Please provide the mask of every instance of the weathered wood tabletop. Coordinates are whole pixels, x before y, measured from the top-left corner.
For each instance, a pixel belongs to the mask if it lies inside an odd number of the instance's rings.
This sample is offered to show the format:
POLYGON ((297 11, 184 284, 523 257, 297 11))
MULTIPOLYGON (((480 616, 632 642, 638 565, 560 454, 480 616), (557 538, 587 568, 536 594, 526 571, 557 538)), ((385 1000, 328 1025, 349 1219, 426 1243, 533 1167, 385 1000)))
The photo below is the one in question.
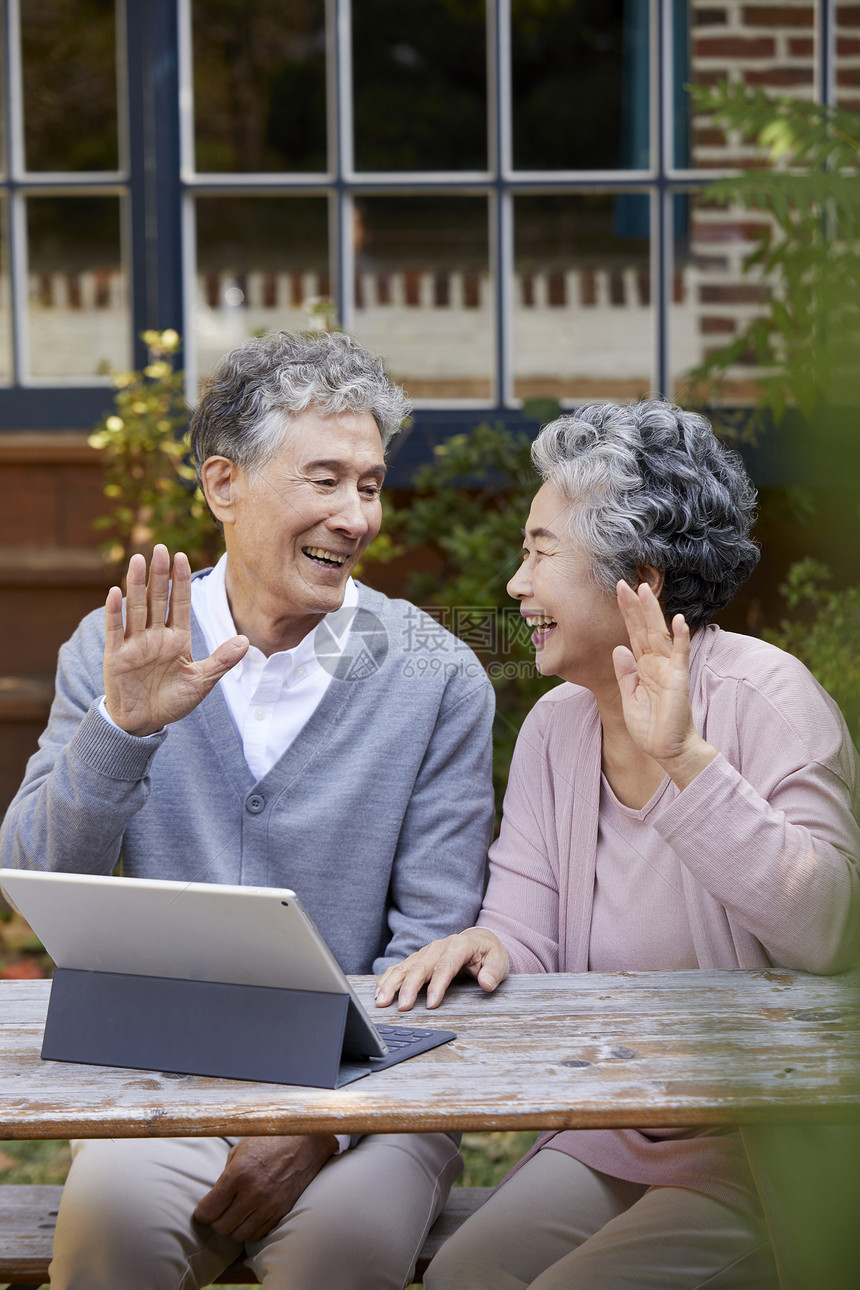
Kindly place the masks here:
MULTIPOLYGON (((335 1091, 42 1061, 39 1052, 50 982, 0 982, 0 1137, 21 1138, 267 1134, 316 1131, 360 1132, 692 1125, 798 1121, 860 1122, 860 989, 856 980, 775 971, 693 971, 510 977, 494 995, 485 996, 473 982, 455 985, 441 1009, 429 1014, 420 1003, 408 1020, 457 1031, 456 1041, 335 1091)), ((373 979, 355 978, 360 996, 377 1020, 397 1020, 393 1009, 377 1012, 372 1006, 373 979)))

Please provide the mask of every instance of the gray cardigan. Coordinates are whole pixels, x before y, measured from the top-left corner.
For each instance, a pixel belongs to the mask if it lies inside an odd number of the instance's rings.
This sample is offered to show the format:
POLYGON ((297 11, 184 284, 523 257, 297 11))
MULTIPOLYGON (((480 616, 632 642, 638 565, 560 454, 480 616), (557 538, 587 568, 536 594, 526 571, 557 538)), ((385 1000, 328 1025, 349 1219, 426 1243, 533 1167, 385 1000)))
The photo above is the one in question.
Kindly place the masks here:
MULTIPOLYGON (((317 710, 276 765, 257 783, 249 769, 219 686, 187 717, 145 741, 114 728, 97 711, 103 688, 104 612, 89 614, 60 652, 55 697, 48 724, 0 832, 0 856, 3 866, 110 874, 121 857, 124 875, 292 888, 300 895, 345 972, 378 972, 426 943, 474 923, 480 903, 493 815, 490 769, 493 693, 485 672, 470 650, 415 607, 360 586, 359 613, 348 646, 352 667, 339 666, 317 710)), ((194 657, 208 653, 196 620, 191 619, 194 657)))

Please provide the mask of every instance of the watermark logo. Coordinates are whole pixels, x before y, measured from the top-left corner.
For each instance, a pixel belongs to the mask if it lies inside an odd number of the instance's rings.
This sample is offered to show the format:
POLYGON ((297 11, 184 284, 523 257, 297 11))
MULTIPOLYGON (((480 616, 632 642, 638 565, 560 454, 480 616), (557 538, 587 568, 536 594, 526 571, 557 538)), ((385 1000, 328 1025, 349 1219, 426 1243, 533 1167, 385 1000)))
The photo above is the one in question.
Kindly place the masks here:
POLYGON ((388 655, 389 641, 387 630, 377 615, 364 608, 345 607, 325 617, 315 630, 313 643, 315 654, 321 666, 334 678, 341 681, 357 681, 369 679, 379 671, 388 655))
POLYGON ((393 642, 382 620, 369 609, 348 606, 326 616, 316 629, 313 640, 316 657, 330 676, 342 681, 362 681, 375 675, 385 662, 392 647, 402 656, 402 675, 409 680, 462 674, 473 679, 484 672, 494 681, 511 681, 535 676, 534 660, 523 656, 523 647, 530 649, 530 633, 517 608, 499 610, 493 606, 406 606, 393 642))

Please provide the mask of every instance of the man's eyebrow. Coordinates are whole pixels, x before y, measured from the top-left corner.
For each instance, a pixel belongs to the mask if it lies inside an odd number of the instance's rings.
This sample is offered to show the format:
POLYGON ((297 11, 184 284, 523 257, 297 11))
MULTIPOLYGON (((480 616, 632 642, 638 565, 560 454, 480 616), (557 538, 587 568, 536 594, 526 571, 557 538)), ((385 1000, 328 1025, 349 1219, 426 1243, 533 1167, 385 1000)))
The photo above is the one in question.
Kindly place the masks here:
MULTIPOLYGON (((323 469, 338 472, 351 468, 352 463, 337 459, 320 459, 307 462, 303 470, 307 471, 323 469)), ((385 463, 379 463, 374 465, 367 470, 359 472, 363 475, 374 475, 383 479, 387 470, 385 463)))
POLYGON ((528 536, 532 538, 547 538, 553 541, 559 541, 558 536, 550 530, 543 527, 539 527, 528 530, 528 534, 525 528, 521 529, 521 533, 524 538, 528 536))

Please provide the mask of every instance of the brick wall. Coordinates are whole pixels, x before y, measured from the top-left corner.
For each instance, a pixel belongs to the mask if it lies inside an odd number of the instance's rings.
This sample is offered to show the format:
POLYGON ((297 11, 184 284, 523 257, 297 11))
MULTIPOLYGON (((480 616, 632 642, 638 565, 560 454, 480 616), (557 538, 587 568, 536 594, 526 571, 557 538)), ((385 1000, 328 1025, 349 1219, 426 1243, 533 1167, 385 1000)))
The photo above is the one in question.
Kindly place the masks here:
MULTIPOLYGON (((713 85, 726 79, 777 94, 810 100, 819 98, 817 6, 808 0, 759 0, 758 4, 737 0, 691 0, 690 76, 694 84, 713 85)), ((741 270, 744 258, 752 250, 766 217, 741 210, 721 210, 700 202, 693 207, 689 256, 699 269, 697 324, 702 354, 733 337, 771 289, 765 281, 741 270)), ((836 76, 839 106, 860 112, 860 3, 836 6, 836 76)), ((725 133, 700 116, 691 123, 691 164, 697 169, 747 168, 761 163, 755 146, 725 133)), ((756 373, 739 365, 732 374, 728 392, 741 389, 756 373)))

